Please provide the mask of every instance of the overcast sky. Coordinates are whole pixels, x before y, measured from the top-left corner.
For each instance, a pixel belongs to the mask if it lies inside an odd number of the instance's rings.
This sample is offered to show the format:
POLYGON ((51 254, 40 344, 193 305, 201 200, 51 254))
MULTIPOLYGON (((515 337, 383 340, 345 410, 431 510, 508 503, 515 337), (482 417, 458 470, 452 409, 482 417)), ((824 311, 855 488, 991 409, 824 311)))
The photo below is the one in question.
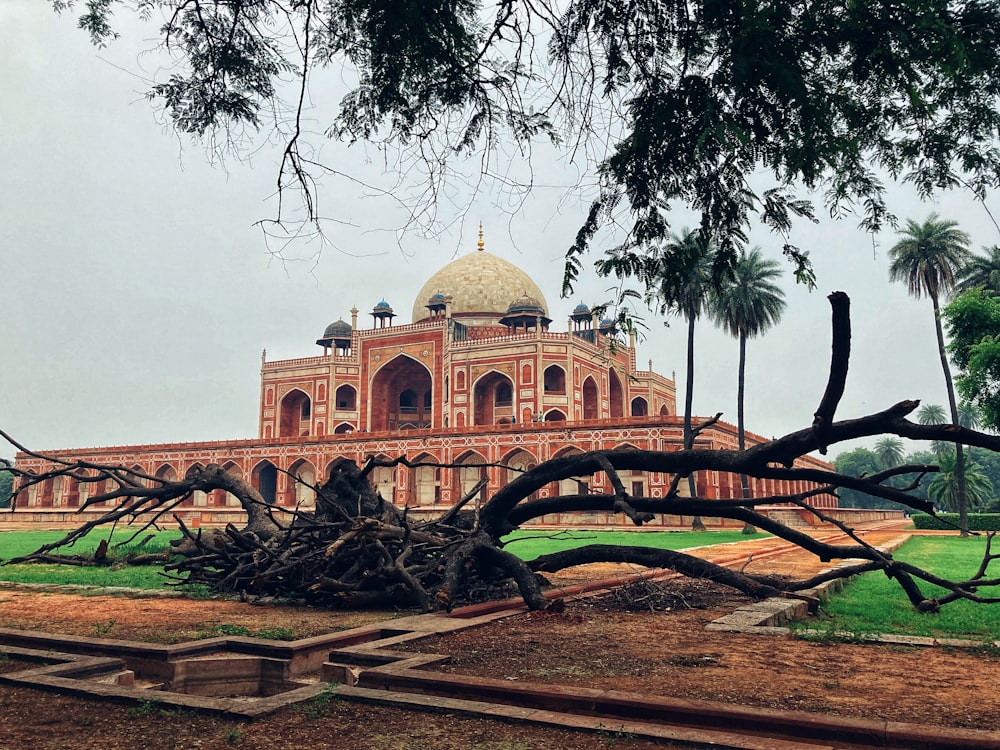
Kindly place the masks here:
MULTIPOLYGON (((384 297, 408 323, 413 298, 427 277, 459 253, 475 250, 478 222, 484 222, 487 249, 524 268, 542 288, 558 331, 573 305, 606 301, 607 281, 586 277, 570 300, 559 297, 563 253, 585 215, 586 204, 567 198, 566 187, 579 179, 578 167, 559 165, 554 154, 535 151, 536 192, 520 204, 488 186, 476 197, 461 183, 445 197, 441 215, 454 218, 450 230, 434 240, 396 232, 405 220, 397 205, 362 193, 355 183, 330 179, 323 185, 321 211, 346 223, 330 225, 328 247, 299 244, 287 249, 285 263, 275 259, 255 222, 272 214, 277 151, 264 142, 249 161, 210 165, 204 150, 177 138, 142 96, 157 63, 141 53, 151 45, 148 32, 127 34, 107 50, 95 50, 70 16, 56 16, 44 0, 5 0, 0 7, 0 178, 3 188, 0 204, 0 324, 4 329, 0 371, 0 426, 32 449, 255 437, 261 349, 272 359, 318 355, 314 342, 326 325, 359 307, 364 324, 373 305, 384 297)), ((851 375, 838 417, 859 416, 907 398, 946 404, 929 300, 914 300, 888 281, 886 253, 896 235, 866 236, 851 218, 798 226, 794 242, 812 253, 820 288, 812 294, 785 275, 788 309, 779 327, 749 345, 747 426, 768 437, 808 426, 825 384, 830 350, 828 292, 843 289, 853 298, 854 346, 851 375)), ((735 423, 737 343, 704 321, 698 326, 694 406, 699 415, 723 411, 735 423)), ((968 195, 951 194, 926 204, 902 187, 890 195, 898 216, 923 220, 932 210, 959 221, 977 248, 1000 242, 988 212, 968 195)), ((637 359, 668 375, 676 371, 679 404, 683 403, 685 326, 647 314, 648 334, 637 359)), ((324 160, 375 184, 392 184, 377 151, 318 140, 324 160)), ((777 258, 781 242, 762 230, 752 240, 777 258)), ((326 111, 340 96, 314 90, 318 110, 326 111)))

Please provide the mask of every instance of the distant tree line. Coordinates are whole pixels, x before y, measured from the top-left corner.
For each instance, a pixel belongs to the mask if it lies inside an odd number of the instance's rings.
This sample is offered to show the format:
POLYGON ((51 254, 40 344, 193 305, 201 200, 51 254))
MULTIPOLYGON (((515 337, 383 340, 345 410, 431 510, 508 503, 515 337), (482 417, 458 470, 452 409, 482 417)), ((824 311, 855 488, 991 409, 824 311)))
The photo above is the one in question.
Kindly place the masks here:
POLYGON ((13 474, 5 468, 10 464, 7 459, 0 458, 0 508, 9 508, 11 503, 11 497, 13 489, 13 474))

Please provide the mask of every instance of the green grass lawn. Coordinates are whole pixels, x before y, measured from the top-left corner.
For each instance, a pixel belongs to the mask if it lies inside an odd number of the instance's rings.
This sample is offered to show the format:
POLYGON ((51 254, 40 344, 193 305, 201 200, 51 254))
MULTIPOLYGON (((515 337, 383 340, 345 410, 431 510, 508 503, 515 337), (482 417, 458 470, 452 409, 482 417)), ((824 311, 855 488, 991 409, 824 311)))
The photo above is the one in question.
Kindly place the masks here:
POLYGON ((593 544, 632 546, 645 546, 662 549, 677 550, 762 538, 770 535, 759 532, 754 535, 744 535, 740 530, 697 532, 649 531, 567 531, 519 530, 504 538, 505 549, 525 560, 530 560, 542 555, 593 544))
MULTIPOLYGON (((880 573, 871 573, 858 577, 822 607, 826 616, 798 624, 796 628, 819 628, 825 631, 850 633, 856 636, 891 633, 922 636, 992 640, 1000 640, 1000 604, 980 604, 964 601, 957 601, 944 606, 938 614, 919 614, 911 605, 899 585, 880 573)), ((894 556, 952 580, 963 580, 972 576, 979 567, 985 547, 985 537, 913 537, 894 556)), ((943 589, 919 582, 921 589, 928 596, 943 593, 943 589)), ((1000 565, 994 564, 993 576, 1000 576, 1000 565)))
MULTIPOLYGON (((133 544, 118 548, 115 544, 127 541, 133 534, 131 530, 115 531, 109 553, 111 565, 88 567, 51 564, 0 565, 0 580, 24 583, 54 583, 71 585, 116 586, 146 589, 167 588, 167 579, 161 575, 162 566, 119 566, 114 563, 130 550, 141 552, 157 552, 166 548, 170 539, 178 537, 178 532, 161 532, 140 548, 133 544)), ((41 546, 58 540, 65 536, 65 531, 0 532, 0 559, 6 560, 33 552, 41 546)), ((95 531, 71 547, 58 551, 64 554, 83 554, 92 552, 108 533, 95 531)), ((135 541, 139 541, 148 535, 144 532, 135 541)))

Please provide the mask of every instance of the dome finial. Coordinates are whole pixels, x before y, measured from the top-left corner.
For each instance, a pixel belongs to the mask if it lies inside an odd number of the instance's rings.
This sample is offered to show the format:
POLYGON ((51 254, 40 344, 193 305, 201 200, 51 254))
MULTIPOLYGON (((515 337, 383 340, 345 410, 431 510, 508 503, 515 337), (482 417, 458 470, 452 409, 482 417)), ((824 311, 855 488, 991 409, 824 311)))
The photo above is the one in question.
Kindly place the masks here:
POLYGON ((481 221, 479 224, 479 237, 477 245, 478 249, 480 252, 484 250, 483 229, 483 225, 481 221))

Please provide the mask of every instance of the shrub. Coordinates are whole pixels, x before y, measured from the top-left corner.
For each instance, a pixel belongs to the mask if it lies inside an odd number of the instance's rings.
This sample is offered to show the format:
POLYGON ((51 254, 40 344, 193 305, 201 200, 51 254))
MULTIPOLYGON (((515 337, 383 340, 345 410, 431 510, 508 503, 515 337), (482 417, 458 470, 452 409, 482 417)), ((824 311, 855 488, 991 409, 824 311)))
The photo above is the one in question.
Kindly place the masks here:
MULTIPOLYGON (((958 529, 959 517, 957 513, 939 513, 937 517, 922 513, 915 513, 911 519, 917 529, 936 530, 954 530, 958 529)), ((968 513, 968 527, 970 531, 1000 531, 1000 513, 968 513)))

